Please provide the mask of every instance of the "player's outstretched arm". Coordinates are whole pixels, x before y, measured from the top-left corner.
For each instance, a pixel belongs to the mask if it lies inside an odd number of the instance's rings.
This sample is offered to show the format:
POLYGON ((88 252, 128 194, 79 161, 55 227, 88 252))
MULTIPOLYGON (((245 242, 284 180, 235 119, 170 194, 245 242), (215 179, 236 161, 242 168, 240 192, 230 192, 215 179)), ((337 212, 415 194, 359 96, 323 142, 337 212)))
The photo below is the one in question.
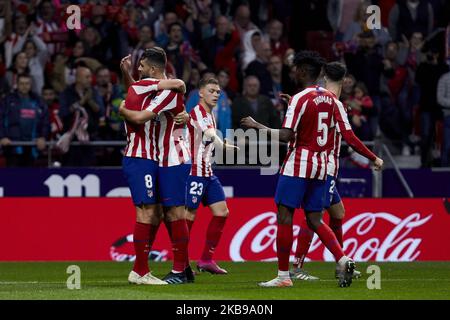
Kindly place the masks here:
POLYGON ((341 134, 343 138, 347 143, 353 149, 358 153, 372 161, 374 166, 374 170, 381 170, 383 164, 383 160, 375 155, 372 151, 367 148, 362 142, 354 133, 349 122, 344 108, 342 103, 338 103, 336 108, 334 110, 334 117, 336 121, 336 125, 337 129, 341 134))
POLYGON ((247 128, 251 128, 261 130, 268 130, 270 135, 273 135, 278 133, 279 139, 279 140, 287 143, 288 142, 294 137, 294 133, 293 130, 286 128, 276 129, 270 128, 259 123, 252 118, 252 117, 249 116, 244 118, 240 120, 241 127, 247 128))
POLYGON ((226 139, 223 142, 222 139, 217 135, 216 130, 217 129, 211 128, 209 129, 207 129, 204 133, 207 138, 212 140, 215 145, 215 146, 224 148, 225 149, 235 149, 240 150, 240 148, 232 144, 229 144, 226 139))
POLYGON ((148 121, 155 118, 157 115, 154 113, 148 110, 137 111, 131 110, 125 108, 125 101, 122 101, 122 102, 119 108, 119 114, 123 117, 129 122, 136 124, 143 124, 148 121))
POLYGON ((186 90, 185 82, 179 79, 165 79, 160 81, 158 84, 158 90, 172 90, 185 94, 186 90))

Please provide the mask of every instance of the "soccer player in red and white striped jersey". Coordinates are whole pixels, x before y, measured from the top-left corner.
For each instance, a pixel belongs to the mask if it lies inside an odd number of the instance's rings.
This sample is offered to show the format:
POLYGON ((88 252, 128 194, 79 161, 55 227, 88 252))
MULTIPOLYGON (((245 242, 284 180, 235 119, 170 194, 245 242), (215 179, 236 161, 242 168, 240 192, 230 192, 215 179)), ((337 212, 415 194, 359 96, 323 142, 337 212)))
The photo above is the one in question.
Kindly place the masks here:
MULTIPOLYGON (((172 271, 163 279, 170 284, 188 283, 187 273, 192 276, 190 268, 185 270, 188 253, 188 229, 185 217, 185 183, 189 173, 190 165, 185 163, 189 160, 189 153, 184 140, 183 125, 175 123, 174 117, 184 112, 183 96, 180 92, 165 90, 160 92, 140 111, 130 110, 121 106, 120 112, 129 122, 141 124, 151 121, 148 132, 151 142, 149 151, 152 156, 157 158, 158 163, 157 176, 157 192, 163 208, 165 221, 172 241, 174 260, 172 271)), ((153 48, 149 50, 159 50, 159 63, 154 63, 151 73, 154 78, 165 79, 165 66, 167 59, 164 51, 159 48, 153 48)), ((143 56, 147 55, 145 51, 143 56)))
MULTIPOLYGON (((328 157, 327 170, 327 179, 325 203, 325 207, 330 216, 330 222, 329 224, 341 246, 343 248, 342 226, 345 210, 336 186, 336 179, 338 174, 339 162, 339 157, 342 138, 357 152, 374 162, 374 166, 378 171, 382 167, 383 161, 370 151, 354 134, 348 120, 344 106, 338 99, 342 86, 342 81, 346 73, 346 66, 338 62, 333 62, 327 64, 324 68, 324 74, 326 85, 326 89, 330 91, 334 98, 337 108, 335 112, 336 125, 332 127, 329 134, 329 140, 331 151, 328 157)), ((301 228, 298 237, 294 266, 292 273, 292 278, 300 280, 317 280, 318 278, 310 275, 302 269, 304 261, 312 240, 313 232, 308 226, 306 220, 302 219, 301 228)), ((361 276, 359 272, 355 270, 353 277, 361 276)), ((339 273, 339 269, 337 266, 336 277, 339 273)))
POLYGON ((206 271, 215 274, 226 274, 227 271, 219 267, 216 262, 212 259, 215 250, 220 240, 229 212, 225 199, 223 188, 219 180, 213 173, 211 164, 215 145, 222 147, 236 148, 234 146, 224 143, 216 133, 217 128, 215 118, 212 110, 217 104, 220 93, 220 88, 218 80, 212 77, 200 79, 199 88, 199 93, 200 99, 199 104, 192 109, 190 113, 190 120, 188 123, 189 142, 192 162, 191 170, 186 185, 186 197, 187 219, 189 229, 191 230, 200 203, 210 208, 213 216, 208 226, 206 233, 206 240, 201 258, 197 263, 197 268, 201 271, 206 271))
MULTIPOLYGON (((290 102, 282 129, 278 130, 278 135, 281 141, 289 142, 289 150, 284 163, 280 172, 275 198, 278 208, 277 252, 278 262, 278 275, 275 279, 259 284, 264 287, 279 287, 292 286, 289 270, 289 260, 293 239, 293 231, 292 226, 294 210, 303 205, 309 226, 317 233, 322 241, 335 258, 343 270, 342 276, 339 280, 339 286, 347 286, 351 284, 352 276, 355 265, 353 261, 345 255, 335 236, 331 230, 322 220, 322 214, 325 192, 329 133, 335 113, 336 104, 331 93, 324 89, 315 85, 325 62, 318 53, 309 51, 301 51, 296 56, 294 60, 297 81, 306 89, 293 96, 290 102)), ((243 126, 259 129, 265 129, 272 133, 275 129, 267 128, 248 117, 241 120, 243 126)))
MULTIPOLYGON (((136 253, 136 258, 133 270, 129 276, 129 282, 140 284, 168 284, 151 275, 148 266, 148 255, 160 224, 161 216, 158 200, 159 187, 157 184, 159 172, 159 166, 158 139, 154 137, 160 133, 156 130, 159 122, 153 121, 159 114, 146 111, 149 117, 143 120, 126 117, 127 145, 123 162, 123 169, 129 184, 136 210, 136 223, 134 231, 134 245, 136 253)), ((170 80, 165 79, 163 71, 166 63, 165 52, 157 47, 145 51, 140 62, 139 71, 142 79, 135 82, 129 75, 130 71, 128 57, 122 61, 121 67, 127 79, 128 93, 126 101, 121 105, 120 112, 124 114, 131 112, 139 113, 148 108, 152 101, 160 90, 175 89, 184 92, 185 88, 184 82, 176 79, 170 80)), ((186 250, 178 250, 185 255, 186 250)), ((180 257, 184 264, 184 256, 180 257)))

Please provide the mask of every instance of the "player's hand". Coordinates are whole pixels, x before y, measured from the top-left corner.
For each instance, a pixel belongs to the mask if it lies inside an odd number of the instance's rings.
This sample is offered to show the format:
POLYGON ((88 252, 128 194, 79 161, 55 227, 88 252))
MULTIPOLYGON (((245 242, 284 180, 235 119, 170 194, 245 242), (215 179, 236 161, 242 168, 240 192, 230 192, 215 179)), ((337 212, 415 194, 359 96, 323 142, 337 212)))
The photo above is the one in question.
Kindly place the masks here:
POLYGON ((279 93, 279 98, 283 101, 287 103, 289 103, 289 102, 291 98, 292 97, 288 94, 283 93, 279 93))
POLYGON ((226 138, 224 140, 224 148, 227 149, 235 149, 239 151, 240 149, 239 147, 234 145, 235 144, 230 144, 226 138))
POLYGON ((252 117, 248 116, 249 117, 242 118, 240 122, 241 127, 252 128, 257 128, 257 123, 252 117))
POLYGON ((183 125, 187 123, 190 119, 189 113, 185 112, 187 111, 182 111, 181 113, 177 114, 174 118, 175 124, 179 125, 183 125))
POLYGON ((119 110, 119 115, 124 116, 125 104, 125 100, 123 100, 120 104, 119 108, 118 112, 119 110))
POLYGON ((38 150, 41 151, 45 150, 46 146, 46 143, 45 138, 41 137, 36 139, 36 145, 38 150))
POLYGON ((374 162, 374 170, 378 171, 382 169, 384 162, 382 159, 377 157, 374 162))
POLYGON ((120 67, 123 72, 130 72, 131 68, 131 55, 128 55, 123 58, 122 59, 120 63, 120 67))
POLYGON ((11 140, 8 138, 2 138, 0 141, 0 145, 3 146, 7 146, 11 145, 11 140))

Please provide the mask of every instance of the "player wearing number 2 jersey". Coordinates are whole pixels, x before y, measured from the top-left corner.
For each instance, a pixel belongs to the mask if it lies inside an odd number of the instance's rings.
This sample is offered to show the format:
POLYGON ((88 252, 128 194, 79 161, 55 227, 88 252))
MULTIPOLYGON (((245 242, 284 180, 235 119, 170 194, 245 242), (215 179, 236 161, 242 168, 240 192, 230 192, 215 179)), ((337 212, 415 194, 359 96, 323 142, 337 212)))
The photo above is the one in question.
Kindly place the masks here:
MULTIPOLYGON (((279 287, 292 286, 292 282, 289 272, 289 260, 293 239, 293 230, 292 225, 294 212, 303 202, 308 224, 318 235, 327 248, 333 255, 343 270, 344 277, 338 281, 340 286, 347 286, 351 284, 351 279, 355 265, 351 259, 344 255, 343 251, 331 229, 322 220, 322 213, 324 202, 327 168, 327 159, 329 151, 328 136, 334 120, 336 104, 333 95, 325 89, 315 85, 325 62, 318 53, 309 51, 301 51, 296 55, 294 62, 296 69, 296 79, 302 87, 307 88, 293 96, 290 101, 283 126, 279 131, 280 140, 289 142, 289 150, 281 169, 275 196, 275 201, 278 207, 277 255, 278 259, 278 275, 275 279, 259 284, 264 287, 279 287)), ((244 126, 273 131, 249 118, 244 118, 241 122, 244 126)))
MULTIPOLYGON (((377 158, 354 134, 347 118, 346 112, 343 105, 338 99, 342 86, 342 81, 346 73, 346 66, 337 62, 333 62, 327 64, 324 68, 324 74, 326 85, 326 89, 330 91, 334 98, 337 107, 335 110, 337 120, 330 129, 328 141, 330 148, 330 153, 328 157, 327 170, 327 179, 325 199, 325 207, 330 216, 330 222, 329 224, 341 246, 343 248, 342 225, 342 220, 344 217, 345 211, 335 183, 338 172, 340 150, 342 138, 356 151, 362 155, 373 161, 376 169, 380 169, 383 163, 381 159, 377 158)), ((300 225, 300 231, 298 235, 297 247, 295 257, 294 267, 291 273, 292 279, 305 280, 317 280, 318 278, 310 275, 302 269, 304 261, 312 240, 313 232, 308 226, 304 218, 300 225)), ((355 270, 353 276, 358 278, 361 274, 355 270)), ((336 277, 339 277, 340 273, 339 267, 337 266, 336 273, 336 277)))

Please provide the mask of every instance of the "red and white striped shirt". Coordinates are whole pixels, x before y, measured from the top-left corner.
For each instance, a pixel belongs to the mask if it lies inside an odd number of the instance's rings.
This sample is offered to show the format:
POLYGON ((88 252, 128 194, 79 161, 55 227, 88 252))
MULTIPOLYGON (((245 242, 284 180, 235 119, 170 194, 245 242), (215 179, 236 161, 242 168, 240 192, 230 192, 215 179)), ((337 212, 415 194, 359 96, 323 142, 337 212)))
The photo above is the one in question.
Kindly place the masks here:
POLYGON ((199 104, 193 108, 190 113, 190 120, 188 123, 189 143, 192 161, 192 165, 190 174, 193 176, 206 177, 211 177, 213 174, 211 164, 211 160, 214 148, 214 144, 212 140, 205 137, 203 133, 209 129, 217 129, 215 118, 212 113, 208 113, 202 105, 199 104))
MULTIPOLYGON (((342 134, 339 132, 346 130, 352 130, 351 126, 349 122, 345 108, 341 101, 340 102, 335 96, 334 98, 337 108, 335 109, 339 114, 339 118, 343 121, 339 121, 335 125, 336 119, 333 119, 332 129, 330 132, 330 142, 332 142, 332 148, 330 153, 328 157, 327 174, 331 176, 337 177, 339 168, 339 160, 342 138, 342 134)), ((336 118, 336 114, 334 118, 336 118)))
POLYGON ((151 121, 149 130, 150 140, 154 142, 150 146, 150 151, 153 157, 158 158, 159 166, 166 167, 179 165, 189 161, 189 151, 184 136, 184 125, 179 125, 175 124, 174 117, 185 110, 183 98, 183 94, 168 90, 162 90, 155 96, 146 110, 156 113, 158 117, 151 121))
MULTIPOLYGON (((144 124, 138 125, 125 121, 125 126, 127 137, 127 145, 125 151, 125 156, 130 157, 135 157, 159 161, 154 151, 155 147, 155 143, 151 134, 152 122, 154 121, 149 121, 144 124)), ((134 83, 129 87, 127 96, 125 102, 125 107, 130 110, 140 111, 145 109, 150 103, 157 93, 159 80, 147 78, 138 81, 134 83)))
POLYGON ((329 153, 327 169, 329 175, 337 177, 339 165, 339 158, 342 138, 359 154, 373 161, 376 159, 376 155, 367 148, 355 135, 349 122, 344 105, 340 102, 334 94, 330 92, 334 99, 336 106, 334 109, 333 120, 329 137, 329 147, 330 153, 329 153))
POLYGON ((291 99, 282 127, 292 129, 295 134, 294 138, 290 141, 286 157, 280 172, 283 175, 304 178, 325 180, 327 173, 327 169, 328 155, 330 151, 329 132, 332 123, 335 106, 334 98, 330 92, 318 86, 309 87, 295 95, 291 99))

